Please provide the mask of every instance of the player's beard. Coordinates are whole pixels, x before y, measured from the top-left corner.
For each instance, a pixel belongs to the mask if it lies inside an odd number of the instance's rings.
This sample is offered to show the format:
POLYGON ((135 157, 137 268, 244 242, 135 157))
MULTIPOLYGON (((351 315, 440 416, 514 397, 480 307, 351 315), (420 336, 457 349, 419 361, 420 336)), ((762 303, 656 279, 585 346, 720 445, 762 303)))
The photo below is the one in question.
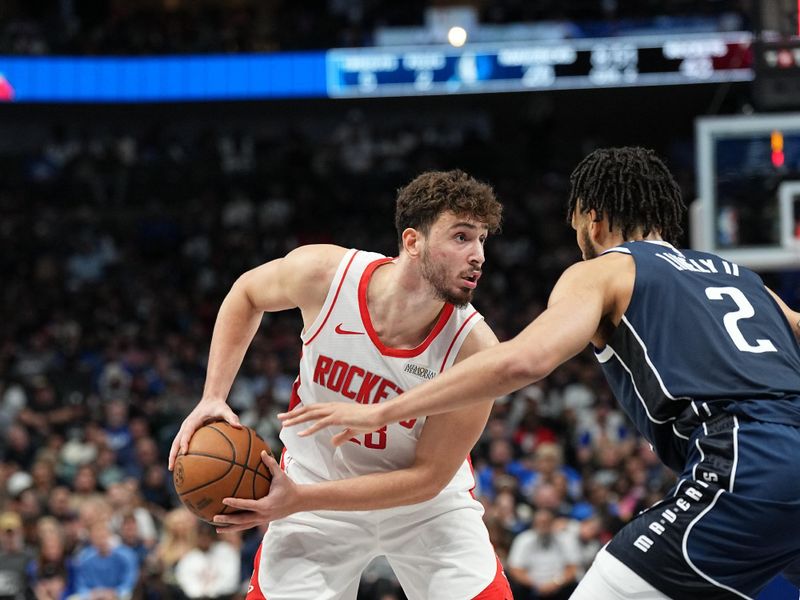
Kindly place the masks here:
POLYGON ((582 237, 583 247, 581 248, 584 260, 589 260, 595 258, 599 255, 594 246, 591 239, 589 234, 588 227, 583 228, 581 233, 582 237))
POLYGON ((471 301, 473 293, 473 289, 463 288, 458 292, 453 292, 448 285, 449 276, 446 265, 433 261, 427 248, 424 248, 421 257, 421 273, 426 282, 430 285, 434 293, 435 297, 460 308, 465 306, 471 301))

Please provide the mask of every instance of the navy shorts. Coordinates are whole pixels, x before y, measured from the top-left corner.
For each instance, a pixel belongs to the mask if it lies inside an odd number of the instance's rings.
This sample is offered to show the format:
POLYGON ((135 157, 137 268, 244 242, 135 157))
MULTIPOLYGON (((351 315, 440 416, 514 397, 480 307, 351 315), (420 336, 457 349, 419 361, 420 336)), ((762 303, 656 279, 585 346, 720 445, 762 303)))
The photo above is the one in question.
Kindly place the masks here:
POLYGON ((800 427, 756 421, 740 416, 720 414, 703 423, 689 441, 687 464, 679 479, 679 483, 666 498, 638 516, 624 527, 608 545, 607 550, 660 591, 675 599, 723 600, 755 597, 773 577, 784 571, 791 577, 800 557, 800 427))

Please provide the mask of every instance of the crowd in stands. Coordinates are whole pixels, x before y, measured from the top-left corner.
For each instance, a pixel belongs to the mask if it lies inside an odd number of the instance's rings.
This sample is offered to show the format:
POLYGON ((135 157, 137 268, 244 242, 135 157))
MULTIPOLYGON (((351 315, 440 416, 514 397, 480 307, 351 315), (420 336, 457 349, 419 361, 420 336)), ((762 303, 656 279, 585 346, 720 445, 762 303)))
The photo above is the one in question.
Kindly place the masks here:
MULTIPOLYGON (((64 2, 33 2, 29 0, 7 0, 0 8, 0 54, 46 55, 51 54, 79 55, 255 52, 320 49, 371 45, 376 28, 390 26, 423 26, 427 9, 437 3, 419 0, 398 3, 385 0, 318 0, 299 3, 285 0, 103 0, 64 2)), ((750 7, 746 0, 653 0, 638 2, 631 0, 526 2, 519 0, 463 2, 476 10, 478 21, 486 24, 559 22, 623 23, 644 19, 652 26, 657 18, 728 15, 739 28, 748 26, 750 7)), ((602 26, 602 31, 613 36, 614 28, 602 26)))
MULTIPOLYGON (((312 137, 302 130, 169 128, 115 133, 54 128, 46 141, 0 152, 0 269, 3 273, 0 330, 0 597, 22 599, 241 598, 263 530, 218 535, 179 505, 166 464, 167 451, 182 419, 200 398, 210 336, 219 304, 237 275, 304 243, 326 242, 396 253, 392 203, 396 189, 425 169, 459 167, 493 184, 506 209, 503 233, 488 240, 486 270, 474 302, 502 340, 514 335, 540 311, 559 272, 578 257, 573 234, 563 219, 569 173, 584 148, 572 147, 562 163, 536 146, 494 133, 491 123, 457 117, 434 124, 374 122, 355 112, 312 137)), ((619 411, 588 351, 538 383, 498 401, 472 457, 481 502, 493 543, 521 598, 565 598, 604 542, 635 514, 659 498, 675 481, 619 411)), ((230 402, 246 424, 254 427, 279 452, 277 413, 287 407, 300 349, 300 318, 295 312, 267 314, 231 391, 230 402)), ((385 563, 375 562, 364 575, 361 600, 402 598, 385 563)))

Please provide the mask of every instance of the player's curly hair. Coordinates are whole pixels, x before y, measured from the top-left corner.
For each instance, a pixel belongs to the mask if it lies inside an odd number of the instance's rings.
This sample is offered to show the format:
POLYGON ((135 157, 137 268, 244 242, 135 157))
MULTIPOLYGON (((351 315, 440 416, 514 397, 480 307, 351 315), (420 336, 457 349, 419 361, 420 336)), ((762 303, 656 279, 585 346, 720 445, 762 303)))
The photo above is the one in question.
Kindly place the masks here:
POLYGON ((681 220, 686 209, 679 187, 666 165, 651 150, 639 147, 620 147, 595 150, 581 161, 570 176, 571 189, 568 205, 567 222, 571 220, 576 208, 582 213, 587 213, 592 209, 596 210, 599 219, 606 215, 610 228, 617 227, 625 239, 639 228, 644 236, 657 231, 665 241, 676 244, 682 233, 681 220))
POLYGON ((402 248, 402 232, 408 228, 414 228, 427 235, 431 226, 443 212, 448 211, 474 219, 487 224, 490 234, 499 230, 502 213, 502 206, 497 200, 491 186, 477 180, 459 169, 445 171, 430 171, 424 172, 398 191, 395 214, 395 223, 399 243, 402 248))

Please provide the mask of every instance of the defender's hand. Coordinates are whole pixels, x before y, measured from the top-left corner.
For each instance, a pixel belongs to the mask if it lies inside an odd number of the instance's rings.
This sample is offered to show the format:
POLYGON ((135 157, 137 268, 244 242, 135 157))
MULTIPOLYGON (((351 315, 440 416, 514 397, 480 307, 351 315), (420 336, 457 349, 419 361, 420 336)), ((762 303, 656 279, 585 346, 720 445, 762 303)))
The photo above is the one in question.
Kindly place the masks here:
POLYGON ((262 461, 268 468, 272 475, 269 492, 266 496, 257 500, 251 500, 235 498, 225 498, 222 503, 238 512, 228 514, 222 514, 214 516, 213 523, 218 527, 217 532, 230 532, 241 531, 280 519, 302 510, 301 498, 298 486, 285 474, 272 456, 262 451, 261 456, 262 461))
POLYGON ((277 416, 282 422, 284 426, 292 426, 312 421, 316 421, 310 426, 298 434, 302 437, 309 436, 327 427, 334 426, 345 428, 334 436, 331 440, 335 446, 339 446, 346 442, 352 437, 360 433, 371 433, 388 424, 382 418, 378 405, 366 405, 337 402, 316 404, 312 406, 299 406, 287 413, 281 413, 277 416))
POLYGON ((171 446, 168 463, 168 469, 172 471, 178 454, 187 453, 189 442, 194 432, 206 424, 216 421, 225 421, 235 428, 242 428, 238 417, 224 400, 202 400, 186 418, 183 423, 171 446))

